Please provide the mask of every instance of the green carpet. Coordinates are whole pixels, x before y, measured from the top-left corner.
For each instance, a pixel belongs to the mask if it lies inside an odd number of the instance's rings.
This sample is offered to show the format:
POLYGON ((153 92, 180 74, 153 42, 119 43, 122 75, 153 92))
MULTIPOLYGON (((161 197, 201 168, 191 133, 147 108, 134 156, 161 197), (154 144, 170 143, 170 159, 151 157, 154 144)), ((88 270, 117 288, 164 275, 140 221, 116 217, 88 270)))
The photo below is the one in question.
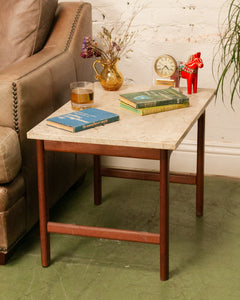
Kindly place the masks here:
MULTIPOLYGON (((166 300, 170 299, 183 300, 223 300, 240 299, 240 181, 213 177, 205 177, 205 203, 204 218, 195 218, 195 186, 175 184, 170 184, 170 279, 162 283, 159 278, 159 246, 146 244, 71 236, 51 234, 51 265, 47 268, 41 267, 40 256, 39 230, 37 226, 27 235, 19 245, 6 266, 0 266, 0 299, 8 300, 25 299, 37 300, 60 299, 76 300, 80 299, 89 300, 152 300, 159 299, 166 300)), ((103 178, 103 204, 97 207, 93 205, 93 189, 92 172, 89 171, 82 185, 69 191, 67 195, 57 203, 51 211, 51 219, 70 223, 153 232, 159 232, 159 184, 155 182, 110 178, 103 178)))

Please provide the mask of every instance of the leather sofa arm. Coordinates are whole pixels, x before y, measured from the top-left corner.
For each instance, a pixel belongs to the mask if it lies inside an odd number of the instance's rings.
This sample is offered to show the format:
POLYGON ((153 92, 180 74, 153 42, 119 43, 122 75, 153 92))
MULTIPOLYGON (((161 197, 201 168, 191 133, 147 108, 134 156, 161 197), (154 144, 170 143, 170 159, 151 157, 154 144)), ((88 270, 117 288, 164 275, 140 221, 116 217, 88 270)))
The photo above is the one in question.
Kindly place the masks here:
POLYGON ((15 65, 16 75, 14 71, 7 73, 7 68, 0 75, 0 125, 12 128, 17 132, 22 134, 31 128, 58 107, 67 101, 70 95, 68 95, 69 87, 69 82, 76 80, 75 68, 73 60, 69 52, 63 52, 56 55, 56 50, 52 49, 44 50, 29 58, 25 59, 26 65, 20 65, 20 63, 15 65), (45 53, 48 60, 42 59, 45 53), (31 64, 32 70, 28 71, 31 64), (19 77, 17 73, 22 73, 19 77))

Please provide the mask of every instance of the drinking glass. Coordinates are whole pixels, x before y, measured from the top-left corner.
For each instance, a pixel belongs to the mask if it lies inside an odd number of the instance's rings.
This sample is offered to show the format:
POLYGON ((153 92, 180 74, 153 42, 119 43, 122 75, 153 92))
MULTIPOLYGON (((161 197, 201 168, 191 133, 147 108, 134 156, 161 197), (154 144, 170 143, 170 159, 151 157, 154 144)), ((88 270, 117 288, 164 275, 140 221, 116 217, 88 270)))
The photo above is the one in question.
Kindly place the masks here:
POLYGON ((83 81, 76 81, 78 82, 74 82, 70 83, 71 97, 71 101, 72 109, 75 110, 80 110, 88 108, 93 106, 94 100, 94 84, 93 82, 83 81))

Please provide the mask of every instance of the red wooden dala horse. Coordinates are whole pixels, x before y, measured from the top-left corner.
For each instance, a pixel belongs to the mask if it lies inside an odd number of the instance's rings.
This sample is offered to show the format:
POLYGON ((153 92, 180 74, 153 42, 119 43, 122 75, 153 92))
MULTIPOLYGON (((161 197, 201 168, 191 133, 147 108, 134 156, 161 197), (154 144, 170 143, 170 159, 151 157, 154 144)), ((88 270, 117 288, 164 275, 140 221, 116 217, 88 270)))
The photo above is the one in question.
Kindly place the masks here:
POLYGON ((198 68, 202 68, 203 66, 203 62, 201 58, 200 59, 201 54, 199 51, 197 54, 191 55, 187 62, 184 65, 180 64, 179 69, 179 73, 180 77, 187 79, 187 82, 188 94, 191 94, 192 92, 192 85, 193 87, 193 93, 197 93, 197 86, 198 72, 198 68))

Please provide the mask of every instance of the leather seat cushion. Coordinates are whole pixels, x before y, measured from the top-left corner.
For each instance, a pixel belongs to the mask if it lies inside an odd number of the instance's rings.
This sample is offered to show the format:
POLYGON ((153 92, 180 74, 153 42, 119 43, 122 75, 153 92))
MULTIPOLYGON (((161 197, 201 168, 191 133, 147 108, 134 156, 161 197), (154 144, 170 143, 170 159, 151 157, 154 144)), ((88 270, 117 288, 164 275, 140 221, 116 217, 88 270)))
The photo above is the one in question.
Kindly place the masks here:
POLYGON ((7 127, 4 127, 0 126, 0 183, 2 184, 7 183, 14 179, 15 175, 16 176, 20 170, 22 162, 20 147, 18 136, 16 132, 12 129, 7 127))
POLYGON ((21 173, 20 173, 14 180, 7 184, 1 185, 0 186, 0 212, 3 212, 9 210, 20 198, 24 196, 25 192, 25 185, 24 180, 21 173))
POLYGON ((0 38, 1 42, 0 47, 0 70, 13 63, 21 60, 32 55, 43 47, 50 32, 53 22, 57 5, 57 0, 26 0, 22 1, 10 0, 5 1, 1 1, 0 18, 0 38))

